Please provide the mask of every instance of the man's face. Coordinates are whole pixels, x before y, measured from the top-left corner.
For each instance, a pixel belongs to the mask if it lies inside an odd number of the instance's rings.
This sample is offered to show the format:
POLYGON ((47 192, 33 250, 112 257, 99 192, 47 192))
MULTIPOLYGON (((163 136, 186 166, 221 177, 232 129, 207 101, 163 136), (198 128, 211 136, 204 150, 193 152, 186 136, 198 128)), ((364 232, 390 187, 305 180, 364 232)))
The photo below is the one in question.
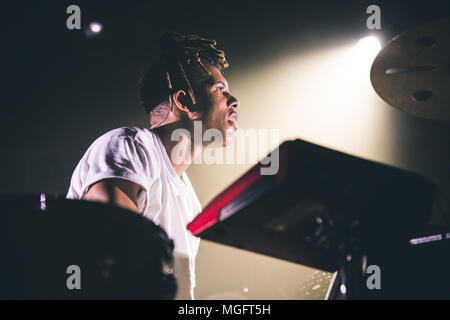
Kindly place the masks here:
POLYGON ((210 129, 215 129, 219 130, 223 138, 223 146, 229 145, 232 141, 234 135, 238 128, 237 122, 238 118, 238 114, 236 110, 239 106, 239 101, 230 94, 227 82, 218 69, 214 66, 209 66, 208 69, 210 74, 203 84, 199 102, 205 105, 207 112, 202 116, 203 126, 203 131, 210 129))

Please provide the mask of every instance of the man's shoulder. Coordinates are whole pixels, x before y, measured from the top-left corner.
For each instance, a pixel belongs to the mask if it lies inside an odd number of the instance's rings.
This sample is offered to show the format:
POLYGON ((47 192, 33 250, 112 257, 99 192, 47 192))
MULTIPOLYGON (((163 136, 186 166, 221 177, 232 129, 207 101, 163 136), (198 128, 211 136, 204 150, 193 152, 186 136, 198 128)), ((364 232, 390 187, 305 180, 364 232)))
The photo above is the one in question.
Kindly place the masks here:
POLYGON ((127 139, 136 143, 141 144, 145 148, 151 148, 157 144, 157 138, 156 134, 152 131, 148 129, 131 126, 127 126, 118 128, 109 131, 100 136, 95 142, 99 143, 108 142, 113 142, 118 140, 127 139))
POLYGON ((115 159, 119 159, 121 157, 127 157, 131 160, 137 158, 141 159, 145 158, 149 160, 152 159, 152 162, 161 157, 160 153, 161 153, 157 135, 149 129, 127 126, 113 129, 99 136, 89 147, 84 156, 84 158, 95 158, 99 156, 115 159))
POLYGON ((127 167, 133 166, 140 169, 150 168, 154 171, 160 167, 161 158, 158 138, 155 133, 148 129, 130 126, 126 126, 110 130, 97 138, 90 146, 83 157, 84 161, 96 166, 103 167, 98 165, 100 161, 104 167, 112 166, 127 167))
POLYGON ((114 129, 113 129, 103 134, 100 138, 129 138, 134 140, 137 139, 141 138, 143 136, 153 136, 154 134, 153 132, 147 129, 131 126, 126 126, 114 129))

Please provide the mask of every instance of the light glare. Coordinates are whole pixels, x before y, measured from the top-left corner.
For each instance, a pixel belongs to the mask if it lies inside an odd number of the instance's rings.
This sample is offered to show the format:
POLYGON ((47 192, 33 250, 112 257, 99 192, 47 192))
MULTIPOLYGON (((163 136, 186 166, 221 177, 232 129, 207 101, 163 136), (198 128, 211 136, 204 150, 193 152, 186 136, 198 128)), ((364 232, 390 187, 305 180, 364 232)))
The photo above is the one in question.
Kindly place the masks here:
POLYGON ((94 33, 98 33, 102 31, 102 27, 103 28, 101 24, 96 22, 94 22, 89 25, 90 30, 94 33))
POLYGON ((363 38, 358 41, 357 45, 358 53, 363 56, 368 58, 368 59, 371 63, 381 49, 381 45, 379 40, 375 37, 373 36, 369 36, 363 38))

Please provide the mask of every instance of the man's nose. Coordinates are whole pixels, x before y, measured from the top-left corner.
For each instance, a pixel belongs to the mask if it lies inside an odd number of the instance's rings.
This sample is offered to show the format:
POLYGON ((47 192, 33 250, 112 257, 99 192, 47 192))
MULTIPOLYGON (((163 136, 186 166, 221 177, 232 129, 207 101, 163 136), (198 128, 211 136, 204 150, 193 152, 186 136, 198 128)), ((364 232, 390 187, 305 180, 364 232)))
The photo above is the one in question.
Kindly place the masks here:
POLYGON ((228 103, 231 108, 236 109, 240 106, 240 103, 238 99, 231 95, 230 94, 229 102, 230 103, 228 103))

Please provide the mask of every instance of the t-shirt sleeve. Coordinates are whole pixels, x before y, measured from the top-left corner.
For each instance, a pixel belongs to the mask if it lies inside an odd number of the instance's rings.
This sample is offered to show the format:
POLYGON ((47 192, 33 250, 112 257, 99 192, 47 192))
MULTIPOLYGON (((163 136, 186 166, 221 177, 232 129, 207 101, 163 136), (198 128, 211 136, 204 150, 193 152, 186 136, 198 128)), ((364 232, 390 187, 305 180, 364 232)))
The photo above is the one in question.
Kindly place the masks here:
POLYGON ((86 158, 82 169, 84 178, 83 181, 81 198, 83 198, 89 187, 101 180, 109 178, 119 178, 129 180, 141 186, 144 190, 148 190, 153 175, 149 167, 149 155, 139 142, 135 141, 131 137, 121 136, 100 140, 93 144, 86 158))

